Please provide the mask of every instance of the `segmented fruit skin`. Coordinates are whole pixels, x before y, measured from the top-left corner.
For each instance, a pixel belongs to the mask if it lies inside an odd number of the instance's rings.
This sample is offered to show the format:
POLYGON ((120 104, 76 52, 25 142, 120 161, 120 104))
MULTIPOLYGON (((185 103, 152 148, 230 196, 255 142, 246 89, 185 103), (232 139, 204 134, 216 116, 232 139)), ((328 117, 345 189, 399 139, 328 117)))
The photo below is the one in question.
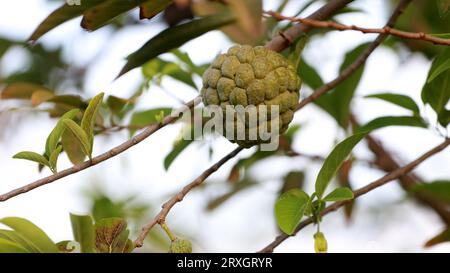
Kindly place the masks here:
MULTIPOLYGON (((202 99, 205 106, 214 105, 221 106, 224 111, 227 105, 235 106, 240 105, 245 106, 255 106, 264 105, 269 106, 269 112, 271 105, 278 105, 280 115, 277 121, 268 115, 266 120, 269 131, 271 127, 271 122, 277 122, 278 126, 279 133, 283 133, 287 129, 289 124, 293 119, 295 108, 299 100, 299 90, 301 86, 301 80, 298 76, 294 67, 288 60, 278 53, 261 46, 252 47, 248 45, 235 45, 229 49, 227 53, 218 55, 203 75, 203 87, 201 91, 202 99)), ((255 140, 249 140, 246 136, 246 140, 240 140, 228 139, 232 142, 236 142, 243 147, 248 147, 265 142, 259 137, 255 140)), ((249 128, 249 124, 245 123, 245 134, 249 136, 249 131, 258 128, 249 128)), ((223 135, 226 136, 226 129, 223 129, 223 135)), ((235 121, 240 122, 235 117, 235 121)))
POLYGON ((169 253, 192 253, 192 245, 190 241, 185 239, 180 239, 178 238, 171 242, 169 253))

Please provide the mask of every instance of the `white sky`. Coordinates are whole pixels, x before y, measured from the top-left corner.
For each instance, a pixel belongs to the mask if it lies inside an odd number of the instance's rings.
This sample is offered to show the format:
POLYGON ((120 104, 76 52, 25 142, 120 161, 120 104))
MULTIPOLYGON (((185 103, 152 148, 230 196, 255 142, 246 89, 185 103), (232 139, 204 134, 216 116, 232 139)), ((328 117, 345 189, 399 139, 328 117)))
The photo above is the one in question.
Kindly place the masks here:
MULTIPOLYGON (((232 150, 234 146, 222 138, 213 141, 214 153, 213 160, 209 162, 207 146, 197 143, 188 148, 166 173, 161 162, 181 128, 177 125, 172 125, 158 132, 137 146, 107 162, 0 204, 0 217, 17 216, 28 218, 41 227, 56 241, 72 238, 68 212, 86 213, 88 209, 80 191, 99 181, 114 198, 139 192, 139 199, 158 206, 170 195, 197 176, 207 167, 232 150)), ((173 209, 167 220, 176 232, 181 227, 187 237, 197 237, 195 251, 250 252, 258 250, 271 241, 277 232, 273 214, 273 206, 280 184, 279 178, 289 170, 308 169, 307 189, 311 191, 319 166, 302 159, 285 158, 265 161, 254 168, 252 173, 259 178, 261 185, 236 196, 211 214, 204 211, 206 202, 226 189, 216 184, 204 192, 195 191, 173 209)), ((424 242, 444 228, 435 214, 405 199, 405 194, 394 182, 371 193, 359 200, 353 223, 347 226, 341 211, 326 217, 321 227, 328 239, 330 252, 361 251, 375 251, 392 252, 397 251, 420 252, 424 242)), ((90 68, 85 93, 91 96, 101 91, 118 96, 126 96, 139 82, 141 72, 137 69, 116 81, 112 81, 124 63, 124 58, 165 27, 147 22, 111 36, 109 28, 90 33, 80 30, 77 19, 61 26, 44 36, 40 42, 50 47, 62 44, 66 46, 65 56, 75 64, 82 64, 95 58, 95 64, 90 68), (104 42, 107 37, 112 37, 104 48, 104 42)), ((408 113, 394 106, 361 98, 367 94, 389 91, 410 95, 420 104, 420 91, 430 65, 421 55, 412 55, 400 62, 392 51, 380 47, 370 58, 352 108, 363 122, 380 115, 399 115, 408 113)), ((49 174, 48 170, 39 175, 34 164, 10 158, 20 150, 42 150, 48 133, 56 122, 44 114, 30 115, 23 111, 0 114, 0 119, 21 117, 20 122, 10 123, 14 128, 0 140, 0 193, 5 192, 49 174)), ((305 49, 305 58, 317 68, 326 81, 335 78, 343 54, 361 42, 370 41, 375 36, 349 32, 333 32, 322 38, 313 40, 305 49)), ((25 40, 35 27, 56 5, 41 1, 17 0, 0 2, 0 35, 25 40)), ((294 121, 305 125, 295 142, 295 150, 306 153, 327 155, 334 143, 338 128, 326 114, 312 105, 297 113, 294 121)), ((374 134, 406 163, 441 141, 435 133, 421 129, 403 128, 387 128, 374 134)), ((212 32, 182 46, 182 50, 188 52, 195 63, 209 62, 218 52, 225 51, 231 44, 220 32, 212 32)), ((362 14, 342 16, 341 22, 369 27, 382 26, 387 16, 381 1, 359 0, 355 4, 366 11, 362 14)), ((448 165, 450 154, 447 150, 427 161, 418 168, 417 172, 431 180, 450 177, 448 165)), ((276 250, 289 252, 312 252, 314 228, 308 227, 296 237, 290 239, 276 250)), ((160 106, 176 106, 177 102, 158 88, 152 88, 140 103, 139 108, 144 109, 160 106)), ((380 177, 382 173, 359 166, 352 171, 352 180, 357 188, 380 177)), ((124 141, 127 137, 127 133, 119 133, 113 136, 96 138, 94 154, 100 153, 124 141)), ((196 96, 196 90, 166 79, 162 86, 186 101, 196 96)), ((0 63, 0 68, 14 70, 23 58, 19 49, 9 53, 0 63)), ((226 177, 232 164, 228 163, 210 178, 208 184, 226 177)), ((366 158, 372 156, 363 144, 356 149, 357 156, 366 158)), ((444 244, 427 251, 450 251, 450 244, 444 244)), ((60 163, 59 169, 71 166, 64 155, 60 163)), ((432 111, 425 110, 427 117, 433 120, 432 111)), ((303 0, 292 1, 292 7, 303 0)), ((0 110, 8 105, 0 102, 0 110)), ((249 154, 246 150, 241 156, 249 154)))

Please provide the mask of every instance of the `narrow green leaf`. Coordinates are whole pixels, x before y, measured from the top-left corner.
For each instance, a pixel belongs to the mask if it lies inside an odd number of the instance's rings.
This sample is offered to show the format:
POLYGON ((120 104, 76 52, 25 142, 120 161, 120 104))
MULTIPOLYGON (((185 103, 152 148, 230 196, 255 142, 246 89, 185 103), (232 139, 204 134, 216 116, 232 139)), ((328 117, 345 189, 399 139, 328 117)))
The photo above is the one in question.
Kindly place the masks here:
POLYGON ((14 242, 1 238, 0 239, 0 253, 30 253, 25 248, 14 242))
POLYGON ((423 128, 427 128, 427 124, 421 117, 401 116, 386 116, 384 117, 378 117, 357 129, 356 132, 374 131, 373 130, 389 126, 407 126, 423 128))
POLYGON ((34 253, 38 253, 39 249, 30 241, 15 231, 9 230, 0 229, 0 239, 5 239, 15 243, 26 249, 29 252, 34 253))
POLYGON ((202 76, 204 72, 206 69, 202 66, 197 66, 192 60, 188 54, 189 53, 183 52, 182 53, 179 49, 175 49, 170 52, 174 55, 174 56, 188 67, 190 71, 200 76, 202 76))
POLYGON ((54 242, 49 238, 47 234, 38 227, 29 221, 25 219, 16 217, 8 217, 6 218, 0 219, 0 223, 6 225, 29 241, 33 242, 34 245, 38 248, 40 252, 49 253, 54 253, 59 252, 54 242))
POLYGON ((70 214, 70 216, 74 238, 80 245, 82 253, 95 253, 95 232, 94 225, 92 219, 89 215, 80 215, 70 214))
POLYGON ((323 201, 328 202, 332 202, 341 201, 350 200, 354 198, 354 194, 353 194, 352 190, 346 187, 341 187, 334 190, 323 198, 323 201))
POLYGON ((310 87, 312 89, 316 89, 324 85, 325 84, 324 82, 318 73, 315 68, 314 68, 310 65, 302 58, 298 67, 297 72, 300 77, 304 83, 310 87))
POLYGON ((86 156, 83 150, 82 146, 73 133, 69 130, 64 130, 64 131, 61 137, 61 144, 69 159, 72 163, 72 164, 76 165, 81 163, 85 161, 86 156))
POLYGON ((79 143, 82 149, 83 153, 89 157, 91 157, 91 148, 90 143, 88 137, 83 129, 77 124, 72 120, 68 119, 64 119, 63 122, 64 126, 73 134, 79 143))
POLYGON ((421 97, 423 102, 430 105, 438 115, 438 120, 441 125, 445 127, 448 123, 450 121, 448 112, 449 110, 445 108, 449 101, 450 97, 450 67, 448 67, 448 61, 450 58, 450 48, 446 47, 434 60, 428 74, 428 78, 427 82, 423 85, 421 97))
POLYGON ((50 156, 56 148, 65 128, 62 122, 62 120, 67 119, 73 119, 80 113, 80 109, 72 109, 64 114, 60 119, 54 128, 49 135, 46 142, 46 148, 45 146, 46 154, 49 158, 50 156))
POLYGON ((60 145, 55 149, 54 149, 49 158, 49 162, 50 166, 54 173, 58 172, 57 171, 57 164, 58 158, 62 150, 62 146, 60 145))
POLYGON ((84 131, 87 137, 89 142, 90 152, 92 152, 94 135, 94 128, 99 108, 103 99, 104 93, 101 93, 92 98, 87 107, 83 115, 83 117, 81 121, 81 127, 84 131))
POLYGON ((92 7, 105 1, 106 0, 81 0, 79 5, 69 5, 68 3, 63 5, 51 13, 37 28, 33 33, 29 39, 31 41, 35 41, 43 35, 61 24, 79 16, 83 14, 87 10, 92 7))
POLYGON ((91 8, 85 12, 81 24, 81 26, 85 29, 92 31, 96 30, 105 25, 110 21, 116 17, 121 14, 129 11, 137 7, 148 0, 108 0, 97 5, 91 8))
POLYGON ((424 183, 417 186, 411 191, 414 193, 424 193, 442 201, 450 204, 450 180, 436 180, 438 181, 433 181, 428 183, 424 183))
MULTIPOLYGON (((162 111, 164 112, 164 116, 166 116, 170 114, 172 110, 171 108, 158 108, 154 109, 151 109, 143 111, 133 113, 132 118, 131 116, 130 126, 133 127, 138 128, 142 128, 149 125, 157 123, 156 116, 162 111)), ((136 130, 134 129, 130 129, 130 134, 133 135, 136 130)))
POLYGON ((282 194, 276 202, 275 207, 275 214, 278 225, 283 232, 289 235, 292 235, 303 216, 309 197, 305 192, 299 189, 293 189, 282 194))
POLYGON ((391 103, 404 108, 410 110, 415 114, 418 115, 420 112, 419 108, 415 101, 410 97, 409 96, 391 93, 380 93, 378 94, 374 94, 366 96, 366 98, 374 98, 383 100, 391 103))
POLYGON ((316 193, 318 198, 321 199, 327 187, 343 162, 348 156, 354 147, 366 136, 368 132, 364 132, 362 133, 358 133, 349 137, 337 145, 336 146, 326 159, 320 170, 316 180, 315 187, 316 193))
POLYGON ((182 152, 184 150, 191 144, 193 143, 193 140, 185 140, 183 139, 176 142, 171 152, 165 157, 164 162, 164 167, 167 171, 173 162, 182 152))
POLYGON ((441 64, 433 70, 427 80, 427 84, 428 83, 432 81, 442 73, 450 69, 450 59, 448 59, 441 64))
POLYGON ((190 21, 190 22, 166 29, 151 39, 138 50, 129 56, 126 64, 121 71, 118 76, 119 77, 131 70, 142 65, 148 61, 149 61, 161 54, 180 46, 189 41, 205 33, 233 22, 235 18, 233 14, 225 13, 227 14, 219 14, 190 21))
POLYGON ((140 19, 145 19, 143 18, 149 19, 153 18, 156 15, 162 11, 170 5, 173 1, 174 0, 152 0, 150 1, 144 2, 140 7, 140 19))
POLYGON ((24 152, 20 152, 13 156, 13 158, 18 159, 22 159, 31 161, 36 162, 43 165, 50 167, 50 164, 48 160, 43 155, 30 151, 22 151, 24 152))
MULTIPOLYGON (((363 65, 356 70, 353 74, 341 83, 333 90, 327 93, 316 100, 315 101, 316 104, 330 114, 338 123, 341 127, 346 127, 350 113, 350 105, 357 87, 363 74, 365 66, 363 65)), ((366 49, 369 44, 365 43, 348 52, 345 56, 340 68, 340 72, 341 72, 352 64, 362 53, 366 49)))

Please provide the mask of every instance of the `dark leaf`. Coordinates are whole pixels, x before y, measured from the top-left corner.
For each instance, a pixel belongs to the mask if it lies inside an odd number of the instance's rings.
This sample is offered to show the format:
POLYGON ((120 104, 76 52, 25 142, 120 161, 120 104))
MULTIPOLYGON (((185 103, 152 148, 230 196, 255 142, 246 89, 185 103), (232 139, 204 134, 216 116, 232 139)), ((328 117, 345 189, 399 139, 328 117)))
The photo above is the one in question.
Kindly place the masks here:
POLYGON ((190 22, 166 29, 151 39, 138 50, 129 56, 126 64, 119 74, 118 77, 135 68, 140 66, 158 56, 159 55, 182 45, 186 42, 191 40, 207 32, 233 22, 235 18, 233 14, 226 13, 194 20, 190 22))
POLYGON ((92 7, 105 1, 106 0, 81 0, 79 5, 73 5, 65 4, 51 13, 37 28, 33 33, 29 39, 29 40, 34 41, 38 39, 43 35, 49 31, 63 23, 68 21, 81 15, 87 10, 92 7))

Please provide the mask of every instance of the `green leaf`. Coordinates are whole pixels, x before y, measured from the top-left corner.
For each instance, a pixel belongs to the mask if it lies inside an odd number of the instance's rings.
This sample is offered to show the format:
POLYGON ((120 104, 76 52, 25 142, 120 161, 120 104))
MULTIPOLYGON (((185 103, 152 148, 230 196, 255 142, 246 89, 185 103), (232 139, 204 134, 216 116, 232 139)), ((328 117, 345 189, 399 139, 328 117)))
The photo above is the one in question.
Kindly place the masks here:
POLYGON ((29 39, 31 41, 35 41, 43 35, 61 24, 79 16, 83 14, 87 10, 92 7, 105 1, 106 0, 81 0, 79 5, 73 5, 65 4, 51 13, 37 28, 33 33, 29 39))
POLYGON ((317 89, 325 84, 324 82, 318 73, 315 68, 314 68, 310 65, 302 58, 299 65, 297 69, 297 72, 300 77, 304 83, 310 87, 312 89, 317 89))
MULTIPOLYGON (((87 107, 83 115, 83 117, 81 121, 81 127, 84 131, 89 141, 90 153, 92 153, 94 134, 94 128, 99 108, 103 99, 104 93, 101 93, 92 98, 87 107)), ((90 155, 89 153, 88 156, 90 155)))
MULTIPOLYGON (((144 111, 137 112, 133 113, 132 118, 131 116, 130 126, 138 128, 142 128, 149 125, 157 123, 156 116, 161 113, 162 110, 164 112, 164 116, 166 116, 170 114, 172 110, 171 108, 157 108, 155 109, 151 109, 144 111)), ((137 130, 131 130, 130 128, 130 133, 133 134, 137 130)))
POLYGON ((334 190, 323 198, 323 201, 328 202, 332 202, 341 201, 350 200, 354 198, 354 194, 353 194, 352 190, 346 187, 341 187, 334 190))
POLYGON ((49 158, 49 163, 52 170, 55 174, 57 171, 57 164, 58 158, 62 150, 62 146, 58 146, 51 154, 49 158))
POLYGON ((96 239, 95 243, 97 252, 104 253, 128 253, 132 251, 134 247, 132 243, 128 238, 129 234, 129 230, 127 228, 127 224, 125 220, 118 218, 107 218, 99 221, 95 223, 95 229, 96 239))
POLYGON ((25 219, 16 217, 8 217, 6 218, 0 219, 0 223, 1 223, 9 227, 20 235, 27 240, 33 243, 37 247, 40 252, 49 253, 55 253, 59 251, 53 241, 38 227, 29 221, 25 219))
POLYGON ((408 96, 404 95, 389 93, 380 93, 378 94, 374 94, 366 96, 366 98, 374 98, 383 100, 391 103, 404 108, 412 111, 414 114, 419 115, 420 111, 418 106, 412 98, 408 96))
POLYGON ((195 83, 192 78, 192 73, 185 71, 181 66, 177 64, 172 62, 168 62, 158 58, 156 58, 146 63, 142 67, 142 71, 145 77, 150 80, 154 79, 156 77, 160 78, 164 76, 169 76, 176 80, 177 80, 190 86, 197 90, 197 87, 195 83))
POLYGON ((450 242, 450 229, 447 229, 445 230, 429 240, 425 243, 425 247, 431 247, 441 243, 448 242, 450 242))
POLYGON ((327 187, 343 162, 348 156, 351 152, 354 147, 366 136, 368 132, 364 132, 362 133, 358 133, 349 137, 337 145, 336 146, 326 159, 320 170, 315 183, 315 187, 316 193, 318 198, 321 199, 327 187))
POLYGON ((81 145, 75 136, 72 132, 68 130, 64 130, 62 135, 61 138, 61 142, 63 149, 66 153, 70 161, 75 165, 82 163, 85 160, 86 156, 81 145))
POLYGON ((87 30, 92 31, 96 30, 105 25, 110 21, 116 17, 121 14, 129 11, 136 7, 149 0, 108 0, 93 7, 86 11, 84 14, 81 24, 82 27, 87 30))
POLYGON ((64 126, 73 134, 80 145, 84 154, 88 156, 90 159, 92 150, 92 148, 90 145, 89 139, 84 130, 76 123, 72 120, 68 119, 64 119, 63 122, 64 126))
POLYGON ((275 214, 278 225, 283 232, 289 235, 292 235, 304 214, 305 209, 307 204, 309 200, 309 196, 303 191, 299 189, 293 189, 282 194, 276 202, 275 207, 275 214))
POLYGON ((64 114, 60 119, 56 125, 47 138, 45 147, 46 153, 46 154, 49 158, 50 156, 56 148, 65 128, 62 122, 65 119, 73 119, 80 113, 80 109, 72 109, 64 114))
POLYGON ((139 49, 128 57, 128 61, 121 71, 118 76, 119 77, 131 70, 142 65, 163 53, 180 46, 189 41, 207 32, 228 24, 235 20, 234 14, 225 13, 194 20, 184 24, 169 28, 161 32, 151 39, 139 49))
POLYGON ((18 159, 22 159, 31 161, 36 162, 43 165, 50 167, 50 164, 48 160, 43 155, 30 151, 22 151, 24 152, 20 152, 13 156, 13 158, 18 159))
POLYGON ((170 5, 173 1, 171 0, 151 0, 153 1, 148 1, 143 3, 140 7, 140 19, 145 19, 143 18, 149 19, 153 18, 156 15, 162 11, 170 5))
MULTIPOLYGON (((350 113, 350 105, 354 94, 362 76, 365 66, 363 65, 356 70, 353 74, 341 83, 333 90, 318 98, 315 102, 316 104, 330 114, 338 123, 341 127, 346 127, 350 113)), ((352 64, 362 53, 368 45, 367 43, 360 45, 346 54, 343 62, 340 68, 340 72, 341 72, 352 64)))
POLYGON ((424 183, 417 186, 412 189, 413 193, 417 192, 422 193, 433 196, 433 197, 442 201, 450 204, 450 180, 439 180, 428 183, 424 183))
POLYGON ((450 69, 450 59, 447 59, 447 60, 440 64, 435 68, 431 71, 429 72, 431 73, 428 78, 427 81, 427 83, 429 83, 433 81, 436 78, 442 73, 450 69))
POLYGON ((8 240, 19 245, 25 249, 29 252, 34 253, 38 253, 39 251, 37 247, 31 242, 15 231, 9 230, 0 229, 0 239, 3 239, 8 240))
POLYGON ((206 69, 202 66, 198 66, 195 64, 194 63, 188 54, 189 53, 183 52, 182 53, 179 49, 175 49, 170 52, 174 55, 174 56, 188 67, 190 71, 200 76, 202 76, 204 72, 206 69))
POLYGON ((387 116, 383 117, 378 117, 362 126, 357 129, 356 132, 374 131, 373 130, 389 126, 409 126, 423 128, 427 128, 427 124, 421 117, 399 116, 387 116))
POLYGON ((450 58, 450 48, 447 47, 442 53, 437 56, 433 62, 428 75, 427 81, 422 88, 422 92, 421 96, 424 103, 430 105, 438 115, 438 120, 441 125, 445 127, 448 123, 450 119, 448 118, 449 114, 449 110, 445 108, 450 98, 450 69, 448 61, 450 58))
POLYGON ((1 238, 0 239, 0 253, 30 253, 25 248, 14 242, 1 238))
POLYGON ((181 139, 175 143, 171 152, 165 157, 164 162, 164 167, 167 171, 173 162, 182 152, 184 150, 191 144, 193 143, 193 140, 187 140, 181 139))
POLYGON ((95 234, 94 225, 91 217, 87 215, 80 215, 70 214, 70 216, 74 238, 80 245, 82 253, 95 253, 95 234))

